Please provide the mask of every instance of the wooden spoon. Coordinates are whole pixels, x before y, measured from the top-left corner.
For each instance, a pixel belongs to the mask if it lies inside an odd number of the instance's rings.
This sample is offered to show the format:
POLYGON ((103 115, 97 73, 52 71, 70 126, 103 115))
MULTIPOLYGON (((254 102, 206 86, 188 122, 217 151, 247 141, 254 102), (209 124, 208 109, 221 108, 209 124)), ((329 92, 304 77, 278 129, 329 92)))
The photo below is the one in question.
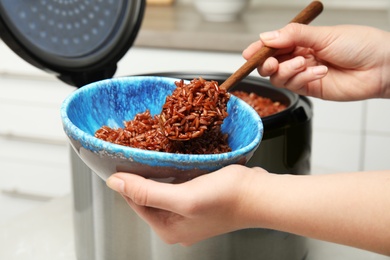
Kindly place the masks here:
MULTIPOLYGON (((224 88, 227 92, 230 89, 247 76, 256 68, 261 64, 265 62, 266 59, 272 56, 276 53, 277 49, 266 46, 264 46, 236 71, 219 86, 220 90, 224 88)), ((175 118, 171 116, 170 109, 174 106, 179 108, 181 103, 175 101, 175 105, 170 104, 170 107, 166 104, 168 108, 164 108, 160 116, 160 126, 163 132, 169 139, 177 141, 187 141, 191 139, 196 138, 203 134, 207 130, 203 129, 197 129, 189 132, 185 130, 185 133, 180 133, 180 138, 178 133, 171 134, 175 132, 166 129, 174 129, 176 124, 184 124, 183 122, 179 123, 182 119, 181 117, 175 118)), ((296 16, 296 17, 289 22, 294 23, 308 24, 318 16, 323 11, 323 4, 319 1, 313 1, 296 16)), ((201 117, 202 109, 197 109, 196 111, 188 110, 184 107, 182 108, 193 115, 190 116, 199 118, 201 117)), ((206 127, 208 131, 213 126, 207 125, 209 126, 201 126, 206 127)), ((228 101, 220 101, 224 103, 228 101)), ((212 120, 217 116, 213 116, 212 120)), ((218 89, 218 86, 214 87, 218 89)))
MULTIPOLYGON (((272 56, 276 53, 277 49, 266 46, 264 46, 255 54, 244 64, 235 72, 219 86, 228 90, 229 90, 247 76, 255 69, 261 64, 265 62, 266 59, 272 56)), ((323 10, 323 4, 319 1, 313 1, 305 8, 293 19, 289 23, 295 23, 308 24, 318 16, 323 10)))

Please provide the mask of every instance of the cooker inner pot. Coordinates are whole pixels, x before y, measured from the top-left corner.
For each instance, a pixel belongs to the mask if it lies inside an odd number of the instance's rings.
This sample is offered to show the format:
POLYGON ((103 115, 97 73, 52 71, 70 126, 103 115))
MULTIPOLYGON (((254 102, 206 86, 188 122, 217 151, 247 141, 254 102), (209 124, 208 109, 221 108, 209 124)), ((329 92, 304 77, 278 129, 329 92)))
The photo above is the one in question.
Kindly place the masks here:
MULTIPOLYGON (((292 114, 299 102, 299 96, 291 91, 274 87, 267 79, 253 76, 248 76, 236 86, 231 89, 232 92, 237 90, 249 93, 253 92, 262 97, 269 98, 273 101, 277 101, 287 106, 286 109, 277 113, 262 118, 263 123, 265 130, 279 127, 290 123, 292 119, 292 114)), ((142 75, 155 76, 171 77, 180 79, 191 80, 195 78, 201 77, 207 80, 214 80, 221 84, 232 74, 227 73, 193 72, 157 72, 159 73, 147 74, 142 75)))

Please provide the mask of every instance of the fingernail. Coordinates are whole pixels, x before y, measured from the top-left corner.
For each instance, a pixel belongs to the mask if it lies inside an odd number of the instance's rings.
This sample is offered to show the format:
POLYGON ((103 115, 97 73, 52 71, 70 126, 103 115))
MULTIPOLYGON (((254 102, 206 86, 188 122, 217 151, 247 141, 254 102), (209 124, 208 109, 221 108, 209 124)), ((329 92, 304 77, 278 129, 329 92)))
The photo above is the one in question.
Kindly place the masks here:
POLYGON ((321 66, 317 66, 312 68, 312 72, 316 75, 321 76, 325 75, 328 71, 328 67, 327 66, 323 66, 323 65, 321 66))
POLYGON ((123 180, 114 176, 112 176, 108 178, 106 182, 107 186, 113 190, 119 192, 119 193, 123 193, 124 191, 124 186, 125 184, 123 180))
POLYGON ((278 36, 279 38, 279 32, 277 31, 272 31, 268 32, 265 32, 260 34, 260 36, 261 40, 266 41, 268 41, 276 39, 278 36))

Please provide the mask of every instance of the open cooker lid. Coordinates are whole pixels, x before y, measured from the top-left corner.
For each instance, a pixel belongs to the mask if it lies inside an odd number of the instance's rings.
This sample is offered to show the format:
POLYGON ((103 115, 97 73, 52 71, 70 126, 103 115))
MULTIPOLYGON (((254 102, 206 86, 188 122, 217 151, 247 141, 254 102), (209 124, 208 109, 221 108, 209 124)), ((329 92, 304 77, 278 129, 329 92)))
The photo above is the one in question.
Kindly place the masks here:
POLYGON ((17 54, 31 64, 39 68, 56 74, 59 79, 71 85, 79 87, 94 81, 112 77, 116 70, 116 65, 134 42, 141 24, 145 7, 145 0, 36 0, 32 1, 20 0, 0 0, 0 38, 17 54))

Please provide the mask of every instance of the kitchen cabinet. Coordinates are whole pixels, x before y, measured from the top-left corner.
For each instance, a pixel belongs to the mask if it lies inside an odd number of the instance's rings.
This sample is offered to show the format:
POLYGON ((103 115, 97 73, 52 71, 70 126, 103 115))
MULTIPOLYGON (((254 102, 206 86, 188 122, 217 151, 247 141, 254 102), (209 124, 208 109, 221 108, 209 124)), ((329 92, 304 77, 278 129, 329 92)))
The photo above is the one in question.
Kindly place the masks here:
POLYGON ((1 57, 0 84, 0 136, 0 162, 1 166, 0 179, 0 189, 9 193, 26 194, 24 195, 51 197, 62 196, 70 192, 69 168, 67 148, 67 143, 63 132, 59 115, 59 107, 62 101, 73 89, 68 87, 51 77, 29 65, 14 54, 1 42, 0 49, 1 57))

